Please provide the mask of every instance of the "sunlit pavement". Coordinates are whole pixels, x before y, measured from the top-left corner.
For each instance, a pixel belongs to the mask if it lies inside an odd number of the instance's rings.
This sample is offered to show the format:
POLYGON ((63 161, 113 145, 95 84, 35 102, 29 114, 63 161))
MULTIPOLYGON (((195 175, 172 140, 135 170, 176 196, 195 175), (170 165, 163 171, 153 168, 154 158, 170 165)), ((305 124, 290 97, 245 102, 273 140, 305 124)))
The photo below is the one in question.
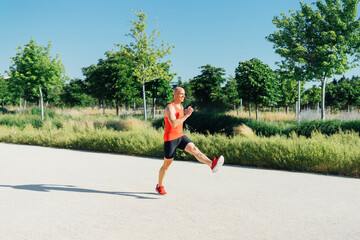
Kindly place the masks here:
POLYGON ((174 161, 167 174, 164 184, 168 194, 164 196, 156 195, 154 189, 157 181, 158 171, 162 164, 161 159, 130 156, 9 144, 0 143, 0 239, 56 240, 143 239, 247 239, 251 240, 264 239, 297 239, 302 240, 317 239, 360 239, 360 180, 352 178, 228 166, 224 166, 214 175, 206 165, 191 162, 174 161))

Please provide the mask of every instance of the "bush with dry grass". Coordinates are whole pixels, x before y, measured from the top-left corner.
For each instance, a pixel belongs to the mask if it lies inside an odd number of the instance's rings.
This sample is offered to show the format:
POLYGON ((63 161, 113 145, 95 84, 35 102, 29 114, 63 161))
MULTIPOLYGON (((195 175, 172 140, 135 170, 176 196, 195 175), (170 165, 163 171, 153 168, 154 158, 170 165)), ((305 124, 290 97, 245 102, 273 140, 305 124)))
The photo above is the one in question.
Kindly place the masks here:
POLYGON ((128 119, 119 120, 103 121, 95 123, 100 126, 103 126, 109 129, 113 129, 119 131, 127 131, 138 130, 147 129, 152 127, 152 124, 149 122, 144 121, 134 118, 126 118, 128 119))
MULTIPOLYGON (((291 112, 290 113, 275 111, 277 112, 259 112, 259 121, 275 122, 292 121, 296 121, 297 118, 296 117, 295 113, 291 112)), ((242 111, 244 112, 241 113, 233 110, 226 112, 226 115, 235 117, 248 119, 249 117, 249 112, 242 111)), ((256 119, 256 114, 255 112, 251 112, 251 119, 256 119)))
POLYGON ((254 137, 255 135, 254 131, 250 128, 244 124, 242 124, 242 125, 234 127, 234 135, 238 135, 246 137, 254 137))
MULTIPOLYGON (((360 177, 360 140, 358 132, 346 132, 338 131, 339 128, 360 131, 360 122, 355 121, 343 123, 338 121, 320 122, 309 123, 309 126, 302 126, 310 136, 305 137, 291 132, 286 136, 280 136, 262 137, 275 131, 263 122, 257 121, 249 121, 252 125, 251 129, 263 129, 264 136, 255 136, 254 132, 246 125, 239 125, 233 129, 235 134, 230 136, 223 134, 207 134, 186 133, 190 138, 204 154, 210 157, 223 154, 228 164, 297 171, 315 172, 360 177), (315 131, 315 123, 323 131, 332 132, 330 136, 315 131)), ((5 142, 97 151, 157 157, 163 158, 163 128, 156 130, 152 128, 150 123, 132 118, 120 119, 114 116, 107 117, 102 116, 70 117, 56 116, 52 119, 41 122, 41 127, 36 124, 39 120, 34 121, 31 119, 39 119, 35 116, 29 115, 24 114, 0 115, 0 141, 5 142)), ((176 159, 195 160, 193 156, 183 151, 178 150, 176 159)), ((220 122, 221 118, 215 119, 220 122)), ((232 126, 229 121, 228 126, 232 126)))
MULTIPOLYGON (((357 133, 340 133, 328 136, 318 133, 313 133, 312 137, 308 138, 294 134, 289 137, 281 136, 263 137, 255 136, 250 138, 241 136, 228 137, 222 134, 209 135, 186 133, 189 137, 203 153, 211 158, 223 154, 227 164, 296 171, 312 172, 360 177, 360 139, 357 133)), ((23 129, 16 127, 0 126, 0 141, 4 142, 76 149, 156 157, 163 158, 163 129, 156 130, 151 128, 125 131, 117 131, 105 128, 87 128, 66 126, 62 128, 55 128, 48 125, 40 129, 34 128, 31 124, 27 124, 23 129)), ((179 159, 195 161, 194 156, 179 150, 174 158, 179 159)))

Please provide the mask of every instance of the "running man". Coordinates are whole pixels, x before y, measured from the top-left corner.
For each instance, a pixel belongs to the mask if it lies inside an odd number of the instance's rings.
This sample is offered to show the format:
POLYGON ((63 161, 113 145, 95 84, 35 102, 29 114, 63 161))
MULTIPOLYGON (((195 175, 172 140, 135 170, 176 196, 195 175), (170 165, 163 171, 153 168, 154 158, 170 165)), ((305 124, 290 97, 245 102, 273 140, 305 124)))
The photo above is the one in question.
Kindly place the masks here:
POLYGON ((214 173, 218 171, 219 167, 223 165, 224 161, 223 155, 218 158, 214 157, 214 161, 212 161, 200 151, 188 137, 184 135, 183 130, 183 124, 186 119, 191 116, 194 110, 191 106, 185 109, 185 114, 181 103, 184 101, 185 95, 185 90, 179 86, 174 89, 174 99, 171 103, 166 106, 164 113, 165 128, 164 139, 164 162, 159 172, 159 176, 158 183, 156 187, 156 191, 160 194, 164 195, 166 192, 163 185, 163 180, 167 171, 173 160, 177 147, 195 156, 197 160, 209 166, 214 173))

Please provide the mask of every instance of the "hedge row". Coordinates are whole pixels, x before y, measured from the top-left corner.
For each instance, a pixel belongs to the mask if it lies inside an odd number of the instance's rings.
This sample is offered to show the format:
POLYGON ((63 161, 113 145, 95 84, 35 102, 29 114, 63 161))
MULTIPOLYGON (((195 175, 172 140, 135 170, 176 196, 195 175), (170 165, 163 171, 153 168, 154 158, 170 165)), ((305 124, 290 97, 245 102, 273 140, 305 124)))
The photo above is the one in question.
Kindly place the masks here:
MULTIPOLYGON (((316 131, 326 135, 331 135, 339 132, 340 131, 352 131, 360 133, 360 120, 347 121, 333 120, 328 120, 324 121, 320 120, 308 121, 304 121, 299 124, 296 122, 278 123, 274 123, 252 120, 243 118, 239 118, 222 114, 216 114, 199 112, 195 112, 191 117, 186 120, 185 125, 190 131, 205 134, 223 133, 229 136, 233 135, 233 128, 244 124, 251 128, 256 134, 256 135, 268 137, 278 135, 284 135, 288 136, 293 132, 300 136, 310 137, 313 132, 316 131)), ((153 124, 156 128, 163 127, 164 123, 163 119, 158 119, 153 122, 153 124)))
MULTIPOLYGON (((296 171, 314 172, 326 174, 332 174, 359 177, 360 173, 360 138, 354 133, 341 133, 328 136, 317 133, 309 138, 293 134, 288 137, 284 136, 260 137, 247 138, 240 136, 229 138, 222 134, 217 134, 208 136, 201 134, 192 133, 188 135, 196 145, 203 153, 211 158, 220 154, 224 155, 227 164, 296 171)), ((14 143, 96 151, 156 157, 163 158, 163 143, 162 139, 163 131, 150 128, 133 131, 116 131, 108 129, 80 128, 75 129, 71 126, 66 125, 59 129, 53 128, 49 125, 38 130, 28 125, 23 129, 12 127, 0 126, 0 142, 14 143)), ((175 158, 179 159, 195 161, 195 157, 183 151, 177 150, 175 158)))

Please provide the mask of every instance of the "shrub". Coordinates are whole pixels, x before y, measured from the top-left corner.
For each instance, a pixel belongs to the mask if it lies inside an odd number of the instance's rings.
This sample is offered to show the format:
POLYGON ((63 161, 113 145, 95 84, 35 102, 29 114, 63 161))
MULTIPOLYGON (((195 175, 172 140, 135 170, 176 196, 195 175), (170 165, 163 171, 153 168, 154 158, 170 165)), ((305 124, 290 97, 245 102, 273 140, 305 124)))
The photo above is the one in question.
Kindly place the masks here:
POLYGON ((204 112, 198 111, 200 112, 194 112, 191 117, 186 120, 186 124, 190 130, 196 132, 205 134, 206 133, 214 134, 215 133, 224 133, 228 135, 233 135, 233 127, 243 124, 247 124, 247 120, 230 116, 227 116, 223 114, 219 114, 212 112, 204 112))
MULTIPOLYGON (((216 156, 220 154, 224 155, 227 164, 296 171, 301 171, 352 176, 360 177, 360 139, 357 133, 346 133, 341 132, 328 136, 317 132, 313 132, 310 139, 293 133, 288 137, 284 136, 261 137, 257 136, 250 138, 240 136, 228 137, 224 134, 206 135, 193 133, 187 134, 190 138, 203 153, 209 157, 216 156)), ((43 128, 37 129, 30 124, 26 124, 24 128, 0 126, 0 141, 27 144, 107 152, 156 157, 163 157, 163 143, 162 138, 163 130, 148 129, 125 131, 116 131, 104 128, 99 129, 84 127, 72 128, 66 123, 63 128, 51 129, 51 122, 47 122, 43 128)), ((179 150, 176 154, 176 159, 196 161, 194 156, 179 150)))
POLYGON ((164 118, 157 118, 159 119, 155 119, 151 121, 154 128, 159 129, 159 128, 163 128, 165 127, 164 118))
POLYGON ((64 126, 64 122, 61 121, 57 119, 56 119, 52 121, 53 125, 58 129, 63 127, 64 126))
MULTIPOLYGON (((322 134, 331 135, 335 134, 342 130, 355 130, 354 128, 350 128, 351 124, 345 129, 341 126, 347 126, 343 124, 346 123, 339 120, 325 120, 327 121, 319 120, 314 120, 312 121, 304 121, 302 122, 298 125, 292 128, 288 128, 284 133, 289 136, 290 132, 294 132, 300 135, 308 137, 311 137, 311 134, 315 131, 322 133, 322 134)), ((359 127, 360 129, 360 124, 359 127)))
POLYGON ((234 127, 234 135, 239 135, 247 137, 254 137, 255 135, 255 134, 252 129, 247 126, 244 124, 243 124, 240 126, 234 127))
POLYGON ((29 120, 31 125, 35 128, 41 128, 43 125, 43 121, 39 118, 30 118, 29 120))
MULTIPOLYGON (((53 118, 57 115, 56 114, 54 111, 46 109, 44 109, 44 116, 49 118, 53 118)), ((41 108, 39 107, 32 107, 31 110, 31 114, 34 115, 41 116, 41 108)))
POLYGON ((353 121, 342 121, 341 124, 341 129, 344 131, 354 131, 358 133, 360 133, 360 120, 355 120, 353 121))
POLYGON ((248 120, 246 124, 252 129, 255 131, 256 135, 268 137, 276 135, 281 135, 284 130, 284 129, 285 128, 280 125, 275 123, 271 123, 260 121, 252 120, 248 120))
POLYGON ((109 120, 107 121, 99 120, 94 123, 95 128, 100 128, 105 127, 108 129, 112 129, 118 131, 125 131, 136 130, 147 129, 152 127, 152 124, 149 122, 143 121, 136 118, 126 118, 128 119, 116 120, 109 120))
POLYGON ((0 117, 0 125, 13 126, 14 126, 18 127, 22 129, 28 124, 32 125, 35 128, 41 128, 43 125, 43 123, 40 117, 39 116, 23 115, 7 115, 9 114, 1 116, 0 117))
POLYGON ((0 113, 6 114, 7 112, 8 114, 8 110, 6 108, 2 107, 0 107, 0 113))
POLYGON ((191 117, 186 120, 186 123, 192 131, 205 134, 208 133, 212 134, 219 133, 224 133, 229 136, 233 135, 234 127, 244 124, 251 128, 256 134, 256 135, 267 136, 267 137, 279 134, 282 134, 285 128, 283 125, 275 123, 271 123, 260 121, 252 120, 230 116, 223 114, 214 114, 211 112, 195 112, 191 117))
MULTIPOLYGON (((312 132, 317 131, 323 134, 330 135, 337 134, 340 130, 353 131, 360 133, 360 120, 352 121, 329 120, 323 121, 324 120, 303 121, 299 124, 296 122, 290 121, 278 123, 252 120, 230 116, 222 114, 214 114, 211 112, 202 112, 194 112, 192 116, 186 120, 185 125, 190 131, 205 134, 210 134, 223 133, 229 136, 233 136, 235 128, 243 124, 249 127, 254 131, 256 135, 268 137, 278 135, 284 135, 289 136, 293 131, 298 135, 309 137, 311 136, 312 132)), ((153 121, 154 127, 159 128, 164 126, 164 119, 158 119, 153 121)))

